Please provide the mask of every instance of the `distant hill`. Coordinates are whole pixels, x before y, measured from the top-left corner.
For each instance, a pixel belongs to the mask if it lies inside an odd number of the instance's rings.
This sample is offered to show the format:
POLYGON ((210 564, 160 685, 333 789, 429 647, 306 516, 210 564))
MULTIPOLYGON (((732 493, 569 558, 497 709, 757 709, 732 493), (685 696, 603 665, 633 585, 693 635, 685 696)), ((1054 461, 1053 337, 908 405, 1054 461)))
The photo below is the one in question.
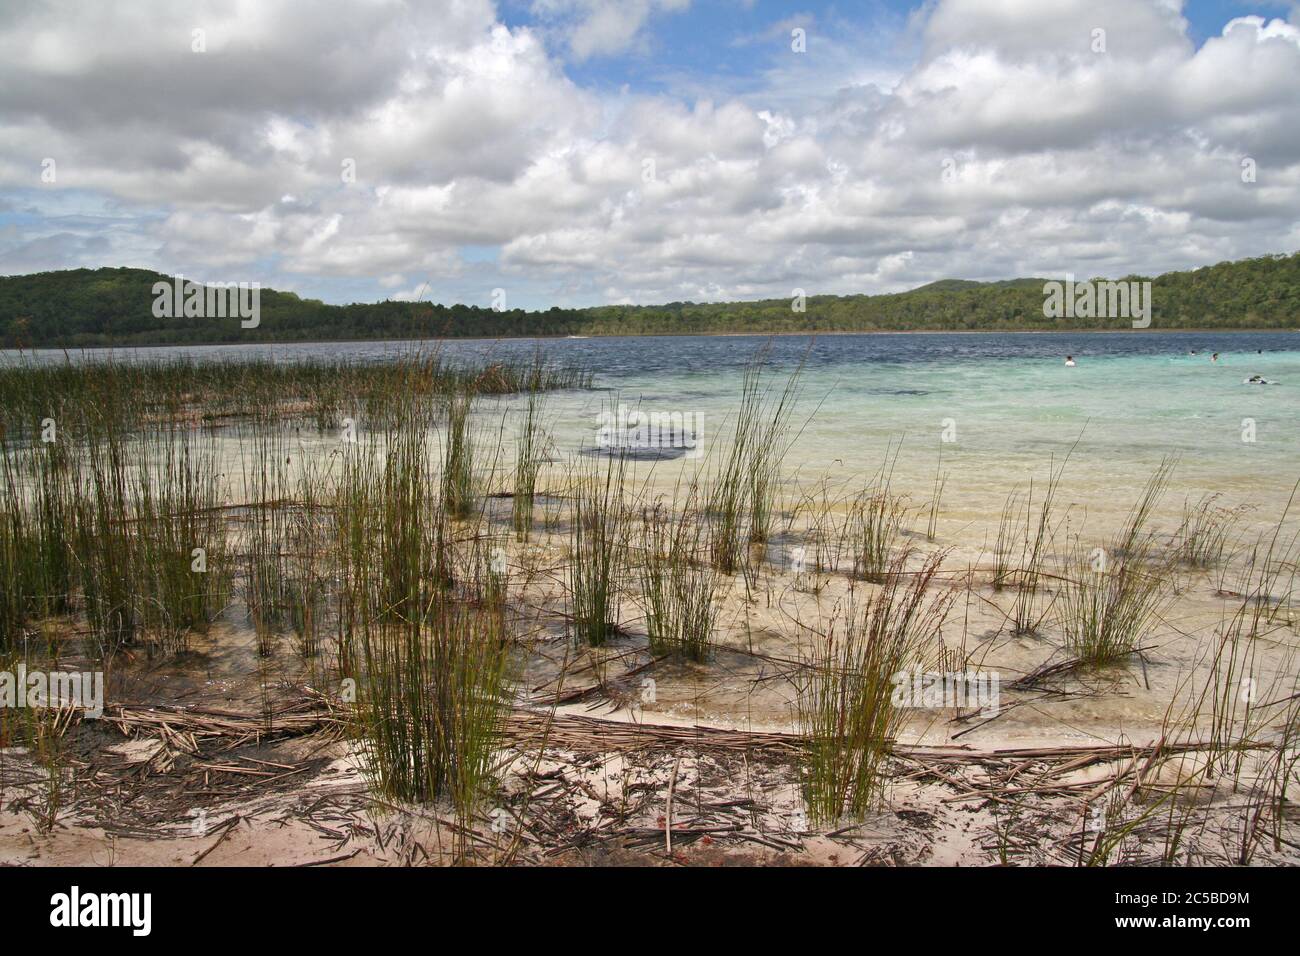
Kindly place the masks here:
MULTIPOLYGON (((772 333, 909 330, 1043 330, 1131 328, 1129 320, 1044 316, 1043 279, 1016 279, 990 283, 948 278, 896 295, 808 296, 803 312, 793 310, 790 299, 709 303, 676 302, 653 306, 618 306, 530 311, 391 301, 337 306, 269 289, 260 291, 260 325, 243 329, 238 318, 155 317, 153 283, 171 281, 171 277, 140 269, 102 267, 0 277, 0 343, 7 347, 63 347, 445 337, 487 337, 635 334, 772 333)), ((1153 279, 1152 329, 1296 328, 1300 323, 1300 252, 1222 263, 1187 272, 1166 273, 1153 279)))
POLYGON ((931 292, 960 291, 979 287, 984 284, 976 280, 956 279, 945 279, 932 282, 910 291, 917 292, 931 292))

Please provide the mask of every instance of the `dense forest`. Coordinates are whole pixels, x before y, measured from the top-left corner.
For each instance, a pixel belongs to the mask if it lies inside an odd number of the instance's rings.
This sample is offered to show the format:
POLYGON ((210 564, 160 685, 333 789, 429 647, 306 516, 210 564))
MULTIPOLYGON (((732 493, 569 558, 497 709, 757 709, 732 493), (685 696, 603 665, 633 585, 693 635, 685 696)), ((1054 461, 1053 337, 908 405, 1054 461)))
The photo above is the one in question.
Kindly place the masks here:
MULTIPOLYGON (((986 283, 949 279, 898 294, 807 297, 804 312, 794 310, 790 299, 711 303, 676 302, 654 306, 618 306, 530 311, 391 301, 337 306, 265 288, 260 291, 260 322, 256 328, 243 328, 238 318, 155 317, 153 285, 171 278, 147 270, 105 267, 0 277, 0 343, 8 348, 367 339, 645 334, 762 333, 899 330, 1041 330, 1131 328, 1130 320, 1044 316, 1043 278, 986 283)), ((1300 326, 1300 253, 1222 263, 1187 272, 1168 273, 1153 279, 1151 328, 1280 329, 1300 326)), ((1127 276, 1123 281, 1139 281, 1147 277, 1127 276)))

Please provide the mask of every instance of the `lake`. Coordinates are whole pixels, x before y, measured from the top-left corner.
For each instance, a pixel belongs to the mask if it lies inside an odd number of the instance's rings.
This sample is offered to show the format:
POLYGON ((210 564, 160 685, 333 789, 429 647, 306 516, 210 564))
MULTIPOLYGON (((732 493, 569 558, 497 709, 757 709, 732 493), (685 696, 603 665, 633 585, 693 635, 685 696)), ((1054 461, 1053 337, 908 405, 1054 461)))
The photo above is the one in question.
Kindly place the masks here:
MULTIPOLYGON (((927 509, 939 463, 946 476, 938 522, 939 539, 976 559, 1012 488, 1042 487, 1052 464, 1073 451, 1062 477, 1059 505, 1070 507, 1070 528, 1098 535, 1118 525, 1163 457, 1175 456, 1179 464, 1158 516, 1175 523, 1184 500, 1219 493, 1225 505, 1256 505, 1243 527, 1266 527, 1276 520, 1300 472, 1300 336, 1286 332, 1120 332, 1108 333, 899 333, 798 336, 619 337, 582 339, 452 340, 441 343, 372 342, 86 350, 74 356, 138 359, 182 355, 219 360, 260 355, 289 361, 326 355, 379 360, 436 346, 451 360, 523 359, 541 347, 552 360, 584 364, 596 371, 596 391, 551 394, 547 414, 559 459, 592 444, 599 415, 614 399, 641 410, 702 420, 704 459, 637 465, 652 484, 670 488, 683 468, 709 467, 709 450, 724 442, 747 365, 766 350, 767 380, 777 389, 803 363, 792 426, 799 433, 786 460, 787 505, 823 481, 848 491, 868 481, 896 449, 892 487, 927 509), (1275 384, 1244 384, 1254 374, 1275 384)), ((484 428, 497 428, 505 401, 483 403, 484 428)), ((41 360, 62 360, 63 352, 42 351, 41 360)))

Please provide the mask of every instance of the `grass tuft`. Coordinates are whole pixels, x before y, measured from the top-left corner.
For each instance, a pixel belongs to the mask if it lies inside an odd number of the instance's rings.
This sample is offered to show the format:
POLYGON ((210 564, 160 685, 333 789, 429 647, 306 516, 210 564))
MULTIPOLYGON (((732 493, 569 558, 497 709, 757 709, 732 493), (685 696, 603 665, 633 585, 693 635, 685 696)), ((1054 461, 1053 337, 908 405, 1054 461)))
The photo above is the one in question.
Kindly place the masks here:
POLYGON ((956 594, 950 588, 932 595, 929 591, 944 556, 941 552, 926 557, 917 571, 906 570, 910 555, 904 552, 892 560, 882 584, 864 599, 853 596, 844 615, 833 623, 817 647, 797 702, 798 722, 808 744, 802 772, 805 801, 813 821, 829 825, 847 814, 857 819, 875 806, 883 792, 883 766, 905 713, 894 699, 896 677, 921 664, 928 645, 937 638, 956 594))

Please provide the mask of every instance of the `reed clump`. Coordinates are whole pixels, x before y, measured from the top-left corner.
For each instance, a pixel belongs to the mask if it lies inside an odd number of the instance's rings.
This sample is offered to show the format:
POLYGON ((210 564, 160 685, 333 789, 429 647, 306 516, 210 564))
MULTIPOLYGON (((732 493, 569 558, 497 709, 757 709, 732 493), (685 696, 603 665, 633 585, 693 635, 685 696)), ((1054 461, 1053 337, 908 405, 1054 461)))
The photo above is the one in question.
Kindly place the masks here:
POLYGON ((906 712, 894 696, 898 677, 923 664, 928 646, 935 640, 948 615, 955 593, 950 589, 930 592, 944 554, 929 554, 913 572, 907 568, 911 555, 905 552, 892 559, 883 583, 864 598, 855 593, 843 614, 834 620, 815 650, 797 700, 797 717, 807 745, 802 770, 804 800, 814 821, 829 824, 847 814, 858 819, 875 805, 883 793, 885 760, 906 712))
POLYGON ((294 484, 290 471, 294 452, 277 420, 267 415, 253 426, 251 439, 243 459, 243 493, 247 508, 244 515, 242 593, 257 637, 259 652, 267 657, 273 652, 276 638, 288 628, 292 602, 290 549, 291 507, 294 484))
POLYGON ((675 512, 658 505, 643 516, 640 555, 640 571, 650 649, 655 654, 674 654, 684 659, 699 663, 706 662, 710 654, 713 633, 720 608, 718 598, 724 583, 723 575, 707 560, 707 543, 703 526, 695 509, 693 494, 683 510, 675 512))
POLYGON ((1232 531, 1243 513, 1243 508, 1227 508, 1217 504, 1221 496, 1215 494, 1203 495, 1194 505, 1189 501, 1184 502, 1181 522, 1177 536, 1177 555, 1180 561, 1188 567, 1197 570, 1212 570, 1222 565, 1232 531))
POLYGON ((108 415, 94 424, 87 441, 86 456, 75 491, 76 533, 75 553, 80 577, 82 600, 90 632, 102 655, 108 656, 137 638, 141 624, 143 566, 132 523, 134 506, 127 440, 114 416, 108 415))
MULTIPOLYGON (((1295 569, 1300 558, 1300 531, 1286 532, 1286 522, 1296 494, 1295 488, 1272 531, 1261 536, 1249 550, 1235 590, 1239 597, 1221 626, 1211 665, 1211 675, 1198 704, 1198 714, 1208 706, 1210 722, 1210 740, 1213 744, 1211 767, 1222 773, 1239 774, 1246 751, 1272 719, 1276 722, 1279 703, 1285 711, 1293 701, 1289 693, 1269 692, 1260 687, 1256 675, 1261 640, 1285 626, 1273 621, 1275 609, 1290 603, 1294 595, 1295 569)), ((1293 735, 1297 730, 1284 723, 1293 735)))
POLYGON ((434 405, 408 392, 405 400, 390 407, 385 430, 343 450, 334 502, 334 537, 338 551, 340 654, 342 668, 358 678, 355 736, 365 772, 373 790, 391 799, 422 802, 448 798, 466 823, 490 788, 492 760, 508 706, 507 636, 503 614, 461 601, 452 586, 454 542, 445 499, 439 493, 446 488, 428 440, 439 413, 434 405))
POLYGON ((625 575, 628 520, 624 484, 628 462, 622 453, 606 457, 604 468, 585 469, 576 479, 573 492, 573 516, 571 528, 570 615, 572 632, 578 643, 596 647, 601 646, 618 631, 618 596, 625 575))
POLYGON ((143 625, 165 650, 183 650, 190 631, 204 628, 224 606, 231 579, 228 555, 228 533, 221 502, 216 453, 211 437, 192 430, 168 426, 162 431, 149 434, 142 440, 136 490, 136 539, 145 600, 141 603, 143 625))
POLYGON ((1151 517, 1172 475, 1173 461, 1165 458, 1148 479, 1121 532, 1109 548, 1096 548, 1086 555, 1078 544, 1065 561, 1058 583, 1054 606, 1067 649, 1088 666, 1101 666, 1125 659, 1140 647, 1143 637, 1173 599, 1168 588, 1171 567, 1155 544, 1155 534, 1149 527, 1151 517))
POLYGON ((854 575, 862 580, 875 583, 883 582, 886 578, 893 560, 893 552, 902 532, 902 521, 907 506, 901 498, 891 494, 887 483, 862 492, 852 504, 848 526, 851 537, 854 575))
POLYGON ((947 479, 947 473, 942 471, 942 445, 941 443, 937 463, 932 495, 929 510, 927 525, 926 539, 930 542, 935 541, 940 503, 947 479))
POLYGON ((842 553, 846 550, 853 499, 846 500, 842 487, 832 489, 828 480, 823 477, 812 491, 802 492, 790 512, 787 521, 786 534, 792 534, 796 521, 803 517, 805 530, 801 536, 801 543, 790 548, 787 553, 787 563, 795 574, 795 588, 803 590, 819 591, 822 586, 821 575, 834 572, 839 568, 842 553))
POLYGON ((224 604, 229 585, 226 561, 227 530, 219 503, 219 485, 212 445, 196 431, 169 426, 133 437, 124 433, 111 415, 91 421, 79 440, 61 428, 54 440, 3 453, 3 524, 0 528, 0 603, 10 631, 20 623, 12 610, 18 606, 29 622, 73 611, 78 598, 94 643, 105 653, 147 635, 153 648, 183 649, 187 631, 205 626, 224 604))
POLYGON ((1156 534, 1149 526, 1154 511, 1169 485, 1176 465, 1176 459, 1165 457, 1149 477, 1127 519, 1124 527, 1112 550, 1121 557, 1131 552, 1148 553, 1151 549, 1150 539, 1156 534))
POLYGON ((328 506, 329 489, 326 478, 315 465, 308 463, 298 480, 297 503, 289 521, 289 561, 287 591, 289 606, 289 622, 297 642, 299 653, 305 658, 315 657, 325 634, 337 563, 329 544, 337 540, 333 525, 333 514, 328 506))
POLYGON ((748 451, 748 471, 749 537, 752 542, 763 543, 769 540, 776 511, 777 494, 785 458, 797 433, 791 433, 791 418, 798 395, 803 362, 790 374, 778 393, 770 384, 761 388, 760 371, 766 355, 765 349, 747 371, 742 387, 742 407, 741 419, 745 433, 744 444, 748 451))
POLYGON ((797 395, 802 364, 788 378, 779 393, 762 377, 768 351, 764 349, 745 367, 740 400, 725 453, 715 460, 714 472, 704 497, 709 535, 710 560, 720 573, 734 574, 748 563, 747 543, 763 543, 769 539, 773 525, 780 472, 792 439, 790 421, 797 395))
POLYGON ((1023 519, 1017 522, 1016 529, 1020 539, 1019 561, 1015 573, 1017 588, 1014 596, 1010 618, 1012 635, 1036 634, 1046 612, 1040 611, 1038 600, 1044 566, 1056 529, 1054 518, 1055 500, 1064 469, 1069 459, 1068 454, 1060 465, 1049 467, 1049 474, 1043 495, 1038 504, 1035 521, 1033 482, 1026 493, 1023 519))
POLYGON ((886 452, 885 459, 869 486, 852 501, 846 526, 853 562, 853 573, 859 579, 877 583, 884 581, 892 562, 893 551, 902 533, 902 521, 906 511, 905 500, 891 491, 892 477, 899 450, 891 446, 886 452))
POLYGON ((471 393, 457 392, 448 396, 446 407, 446 423, 442 480, 442 495, 444 508, 450 517, 460 520, 468 518, 475 512, 477 502, 474 467, 475 444, 471 424, 473 397, 471 393))
POLYGON ((541 422, 543 398, 538 390, 529 390, 524 418, 519 426, 516 438, 515 476, 512 500, 512 525, 517 541, 528 542, 533 529, 535 514, 535 502, 538 478, 545 454, 545 432, 541 422))
POLYGON ((465 821, 489 790, 492 762, 508 707, 506 645, 499 616, 451 602, 438 602, 411 619, 376 621, 361 628, 358 646, 362 675, 357 702, 357 741, 365 773, 375 791, 394 800, 428 802, 447 796, 465 821))
POLYGON ((1140 647, 1143 638, 1167 607, 1171 599, 1167 586, 1168 570, 1152 559, 1148 548, 1109 559, 1101 548, 1085 554, 1080 547, 1069 556, 1056 580, 1055 613, 1067 650, 1081 661, 1090 666, 1101 666, 1124 660, 1140 647))
POLYGON ((71 540, 74 529, 73 466, 66 445, 55 443, 10 449, 0 433, 0 556, 0 653, 16 643, 16 636, 44 617, 69 611, 74 571, 71 540))
POLYGON ((1019 524, 1018 519, 1021 508, 1021 497, 1017 489, 1013 489, 1008 495, 1000 512, 998 529, 992 557, 993 563, 991 585, 994 592, 1000 592, 1005 589, 1015 568, 1015 550, 1019 524))
POLYGON ((285 418, 324 428, 338 427, 345 409, 363 408, 374 418, 413 390, 422 395, 452 394, 503 395, 523 392, 590 388, 594 372, 582 366, 549 361, 540 351, 527 358, 500 358, 489 361, 452 360, 435 348, 409 350, 384 360, 306 356, 293 360, 254 358, 199 360, 188 357, 121 359, 40 360, 29 356, 0 365, 0 423, 10 436, 28 436, 46 416, 53 416, 69 430, 88 420, 113 416, 123 425, 135 428, 167 419, 194 424, 219 424, 274 408, 285 418))

